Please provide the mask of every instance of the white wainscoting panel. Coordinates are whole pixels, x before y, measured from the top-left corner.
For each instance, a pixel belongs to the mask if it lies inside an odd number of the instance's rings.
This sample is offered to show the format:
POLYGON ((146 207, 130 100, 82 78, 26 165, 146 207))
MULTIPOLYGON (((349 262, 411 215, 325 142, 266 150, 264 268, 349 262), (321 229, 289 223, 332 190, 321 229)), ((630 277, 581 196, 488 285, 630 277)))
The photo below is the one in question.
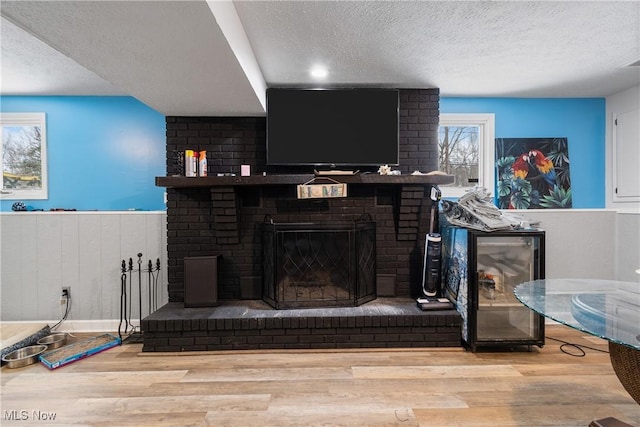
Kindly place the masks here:
POLYGON ((616 236, 616 228, 617 212, 613 210, 606 210, 596 209, 592 210, 568 209, 548 210, 543 209, 539 210, 518 211, 522 216, 533 221, 540 221, 540 227, 546 231, 546 278, 595 278, 611 280, 615 278, 615 261, 614 252, 616 236))
MULTIPOLYGON (((154 266, 158 257, 162 267, 160 271, 158 308, 167 302, 166 212, 1 212, 0 217, 0 292, 2 321, 41 321, 52 325, 62 317, 64 306, 60 304, 61 286, 70 286, 72 296, 72 309, 61 330, 78 331, 117 325, 120 318, 120 261, 132 259, 137 269, 137 253, 142 253, 143 269, 150 258, 154 266)), ((569 210, 537 210, 519 212, 526 218, 540 221, 542 228, 546 230, 546 276, 550 278, 569 277, 584 277, 638 281, 635 269, 640 268, 640 215, 618 212, 614 210, 569 210)), ((133 302, 130 318, 137 326, 139 317, 137 278, 134 274, 130 295, 133 302)), ((149 311, 149 295, 147 291, 147 276, 143 273, 142 300, 143 318, 149 311)))
POLYGON ((617 274, 615 279, 625 281, 635 281, 640 282, 640 213, 622 212, 617 215, 618 219, 617 224, 617 239, 618 243, 615 248, 616 270, 617 274))
MULTIPOLYGON (((142 253, 142 268, 146 269, 150 259, 155 269, 156 259, 160 259, 161 267, 157 289, 157 308, 167 303, 166 213, 162 211, 146 212, 4 212, 0 213, 0 261, 1 321, 42 321, 52 325, 63 317, 65 305, 60 303, 62 286, 71 288, 71 307, 67 323, 88 324, 104 322, 111 325, 119 323, 121 303, 121 261, 132 258, 135 270, 139 267, 137 253, 142 253)), ((138 276, 136 272, 131 289, 130 319, 139 324, 140 312, 139 305, 138 276)), ((149 314, 148 274, 142 273, 142 318, 149 314)))
POLYGON ((37 319, 53 319, 58 317, 59 305, 51 304, 51 301, 60 300, 61 289, 64 285, 61 266, 64 253, 61 243, 61 224, 59 215, 37 215, 32 217, 35 219, 35 235, 23 241, 28 247, 32 248, 36 256, 36 262, 32 267, 35 274, 35 299, 37 306, 35 314, 37 319), (59 284, 56 289, 52 284, 59 284))

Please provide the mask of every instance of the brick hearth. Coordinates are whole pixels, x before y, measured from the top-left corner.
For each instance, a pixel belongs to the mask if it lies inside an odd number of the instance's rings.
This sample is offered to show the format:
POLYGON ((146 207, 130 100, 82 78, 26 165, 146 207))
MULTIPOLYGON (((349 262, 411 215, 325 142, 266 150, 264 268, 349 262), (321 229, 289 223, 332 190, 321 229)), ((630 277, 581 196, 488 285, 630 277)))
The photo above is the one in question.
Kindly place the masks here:
POLYGON ((454 347, 461 347, 461 318, 455 310, 424 312, 417 308, 414 300, 407 298, 380 298, 358 307, 275 310, 262 301, 227 301, 218 307, 185 309, 182 303, 169 303, 143 320, 144 341, 143 352, 172 352, 218 350, 343 348, 454 347))

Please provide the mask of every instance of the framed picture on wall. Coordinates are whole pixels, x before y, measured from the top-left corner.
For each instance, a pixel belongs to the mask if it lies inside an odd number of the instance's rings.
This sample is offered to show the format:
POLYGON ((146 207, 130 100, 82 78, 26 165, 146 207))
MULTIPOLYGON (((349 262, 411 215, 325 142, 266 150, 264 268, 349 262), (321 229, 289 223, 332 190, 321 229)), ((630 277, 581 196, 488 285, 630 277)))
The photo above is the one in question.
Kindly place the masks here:
POLYGON ((497 197, 499 209, 540 209, 551 208, 555 209, 572 207, 572 195, 569 168, 570 164, 567 138, 561 137, 554 138, 496 138, 496 147, 497 197))
POLYGON ((45 113, 0 113, 0 131, 1 135, 0 150, 2 157, 2 184, 0 188, 0 198, 7 200, 32 200, 48 198, 46 127, 45 113))

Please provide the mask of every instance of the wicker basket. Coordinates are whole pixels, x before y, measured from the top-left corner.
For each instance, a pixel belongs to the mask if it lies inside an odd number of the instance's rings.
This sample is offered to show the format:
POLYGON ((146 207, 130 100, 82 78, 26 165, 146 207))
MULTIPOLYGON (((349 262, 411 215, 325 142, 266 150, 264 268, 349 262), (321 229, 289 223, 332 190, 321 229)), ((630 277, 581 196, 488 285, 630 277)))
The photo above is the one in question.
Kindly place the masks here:
POLYGON ((613 368, 623 386, 635 401, 640 405, 640 350, 635 349, 621 344, 614 343, 609 341, 609 352, 613 368))

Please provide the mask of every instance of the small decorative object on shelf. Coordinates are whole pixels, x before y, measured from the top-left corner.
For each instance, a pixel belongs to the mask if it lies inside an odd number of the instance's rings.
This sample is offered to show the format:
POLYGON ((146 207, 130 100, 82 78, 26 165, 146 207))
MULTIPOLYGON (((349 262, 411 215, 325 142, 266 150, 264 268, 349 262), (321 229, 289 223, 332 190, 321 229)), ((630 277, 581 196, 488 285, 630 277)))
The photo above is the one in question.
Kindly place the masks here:
POLYGON ((193 177, 197 176, 197 164, 198 166, 197 152, 192 150, 185 150, 185 176, 189 177, 193 177))
POLYGON ((19 201, 14 203, 13 202, 12 209, 14 211, 26 211, 27 209, 26 205, 23 202, 19 201))
POLYGON ((198 168, 198 176, 202 177, 206 177, 208 174, 207 158, 205 150, 201 150, 199 153, 198 168))
POLYGON ((401 175, 401 172, 398 170, 392 170, 390 166, 386 165, 383 165, 379 167, 378 172, 380 175, 401 175))
POLYGON ((381 175, 389 175, 391 172, 391 167, 390 167, 387 165, 383 165, 379 167, 378 172, 381 175))

